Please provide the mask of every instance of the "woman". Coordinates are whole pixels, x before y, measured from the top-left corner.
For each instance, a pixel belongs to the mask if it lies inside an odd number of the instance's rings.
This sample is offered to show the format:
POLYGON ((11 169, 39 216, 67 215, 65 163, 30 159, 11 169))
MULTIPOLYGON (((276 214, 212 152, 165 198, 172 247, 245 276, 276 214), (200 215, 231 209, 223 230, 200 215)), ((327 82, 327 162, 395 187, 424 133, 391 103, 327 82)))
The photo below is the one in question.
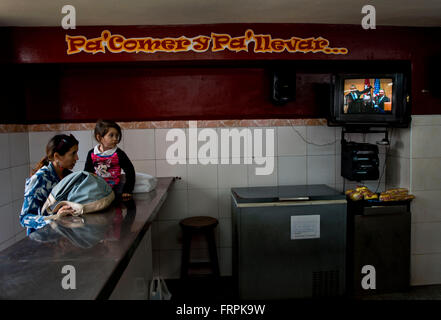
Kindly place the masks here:
MULTIPOLYGON (((27 235, 33 232, 37 229, 44 227, 48 222, 44 220, 45 212, 41 212, 41 209, 53 188, 58 182, 70 173, 78 159, 78 140, 72 135, 56 135, 49 141, 46 147, 46 156, 42 158, 35 168, 31 177, 26 181, 23 206, 20 215, 20 221, 21 225, 27 228, 27 235)), ((60 208, 58 212, 69 214, 73 213, 73 209, 66 205, 60 208)))

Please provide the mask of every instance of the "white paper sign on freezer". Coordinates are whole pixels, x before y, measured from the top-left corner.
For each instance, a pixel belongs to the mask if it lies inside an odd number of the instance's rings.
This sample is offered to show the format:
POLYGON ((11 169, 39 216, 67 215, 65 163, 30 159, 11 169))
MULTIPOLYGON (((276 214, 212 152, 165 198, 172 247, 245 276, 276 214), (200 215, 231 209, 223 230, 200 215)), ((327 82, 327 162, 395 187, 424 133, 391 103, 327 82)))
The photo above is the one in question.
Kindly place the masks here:
POLYGON ((320 215, 300 215, 302 216, 296 215, 298 216, 291 216, 291 240, 310 239, 316 238, 320 238, 320 215))

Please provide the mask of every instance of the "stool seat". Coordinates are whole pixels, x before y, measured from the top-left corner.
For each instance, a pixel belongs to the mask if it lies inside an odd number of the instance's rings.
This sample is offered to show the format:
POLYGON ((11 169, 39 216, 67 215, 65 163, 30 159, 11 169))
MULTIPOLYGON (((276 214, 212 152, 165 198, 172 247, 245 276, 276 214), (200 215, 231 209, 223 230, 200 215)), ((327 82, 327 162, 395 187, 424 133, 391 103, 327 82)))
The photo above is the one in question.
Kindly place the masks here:
POLYGON ((195 216, 193 217, 186 218, 180 221, 180 225, 183 231, 183 246, 181 268, 181 278, 187 278, 189 269, 191 267, 206 265, 211 267, 214 276, 220 276, 218 261, 216 245, 215 243, 214 230, 218 224, 218 220, 216 218, 205 216, 195 216), (190 252, 192 236, 200 233, 204 234, 208 244, 210 260, 211 261, 195 263, 190 261, 190 252))
POLYGON ((180 221, 180 225, 184 228, 196 229, 209 228, 213 228, 217 226, 218 222, 219 221, 215 218, 206 216, 194 216, 196 217, 191 217, 184 219, 180 221))

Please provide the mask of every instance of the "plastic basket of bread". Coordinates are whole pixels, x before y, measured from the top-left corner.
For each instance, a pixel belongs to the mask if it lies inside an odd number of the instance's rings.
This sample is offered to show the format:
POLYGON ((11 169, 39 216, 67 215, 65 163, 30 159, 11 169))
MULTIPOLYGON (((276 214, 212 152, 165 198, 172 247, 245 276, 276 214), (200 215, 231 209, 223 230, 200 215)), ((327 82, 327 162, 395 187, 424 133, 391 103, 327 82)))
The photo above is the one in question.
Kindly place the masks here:
POLYGON ((345 193, 348 198, 353 201, 359 201, 361 200, 387 202, 390 201, 400 201, 411 200, 415 198, 415 196, 408 193, 408 189, 404 188, 397 188, 389 189, 379 194, 371 191, 365 186, 357 186, 355 189, 351 189, 346 191, 345 193))

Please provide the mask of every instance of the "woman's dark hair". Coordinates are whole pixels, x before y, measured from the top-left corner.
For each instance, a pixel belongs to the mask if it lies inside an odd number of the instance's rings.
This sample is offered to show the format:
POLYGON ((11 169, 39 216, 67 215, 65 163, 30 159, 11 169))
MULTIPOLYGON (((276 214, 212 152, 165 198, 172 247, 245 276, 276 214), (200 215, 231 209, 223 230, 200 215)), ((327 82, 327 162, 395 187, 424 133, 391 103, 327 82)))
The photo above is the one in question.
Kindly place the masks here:
POLYGON ((72 147, 79 144, 79 142, 71 133, 70 135, 60 134, 61 135, 56 135, 52 138, 51 138, 46 147, 46 156, 43 157, 32 171, 32 175, 36 172, 42 167, 49 164, 49 162, 53 160, 54 154, 57 153, 62 156, 66 154, 72 147))
POLYGON ((121 140, 122 136, 121 128, 116 122, 108 120, 104 120, 100 119, 101 120, 98 120, 95 127, 94 134, 95 139, 99 142, 97 138, 97 136, 103 137, 106 135, 110 128, 112 128, 116 129, 119 135, 118 142, 118 144, 121 140))

